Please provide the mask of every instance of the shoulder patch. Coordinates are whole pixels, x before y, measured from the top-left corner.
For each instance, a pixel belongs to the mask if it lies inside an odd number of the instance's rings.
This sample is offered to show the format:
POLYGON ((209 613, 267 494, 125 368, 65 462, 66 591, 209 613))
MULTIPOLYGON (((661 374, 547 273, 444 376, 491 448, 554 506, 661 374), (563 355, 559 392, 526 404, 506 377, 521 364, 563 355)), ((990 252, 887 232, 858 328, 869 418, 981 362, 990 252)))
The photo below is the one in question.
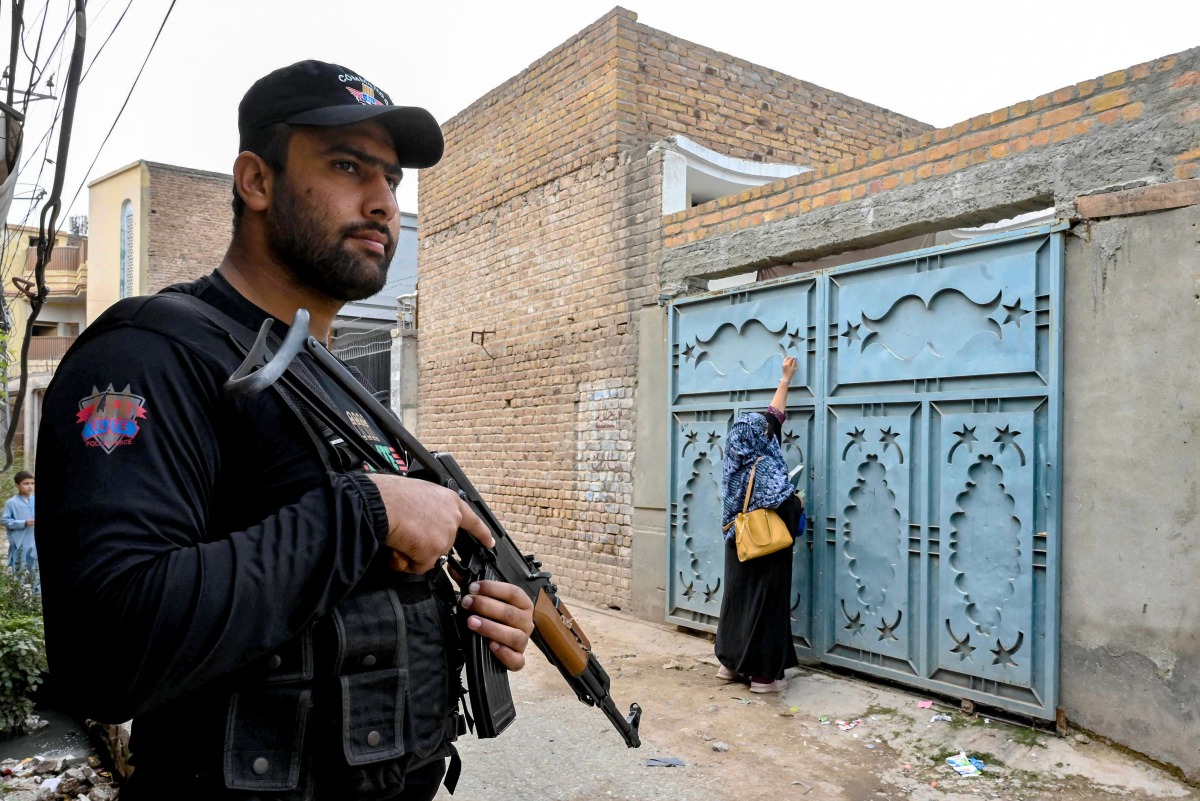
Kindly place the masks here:
POLYGON ((82 438, 87 446, 103 448, 105 452, 111 454, 116 447, 132 444, 140 429, 137 421, 146 418, 145 398, 132 393, 129 385, 119 392, 115 391, 111 382, 103 392, 93 387, 92 394, 80 400, 76 423, 83 423, 82 438))

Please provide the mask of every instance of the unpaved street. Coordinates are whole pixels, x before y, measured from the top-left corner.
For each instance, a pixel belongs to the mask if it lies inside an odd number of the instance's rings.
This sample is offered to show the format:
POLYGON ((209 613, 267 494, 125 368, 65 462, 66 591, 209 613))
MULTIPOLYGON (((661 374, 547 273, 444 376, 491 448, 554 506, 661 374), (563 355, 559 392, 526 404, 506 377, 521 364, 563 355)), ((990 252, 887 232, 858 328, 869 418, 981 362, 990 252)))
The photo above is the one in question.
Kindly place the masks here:
POLYGON ((486 742, 467 737, 460 744, 465 769, 454 801, 506 801, 529 798, 565 801, 616 799, 691 801, 814 799, 822 801, 997 799, 1039 801, 1070 799, 1200 799, 1198 792, 1158 769, 1086 737, 1068 737, 994 721, 983 714, 970 718, 951 705, 917 708, 922 696, 862 680, 801 669, 782 697, 751 695, 746 685, 718 681, 710 642, 668 626, 647 625, 627 616, 571 604, 613 681, 613 696, 621 709, 636 701, 643 707, 642 748, 629 750, 601 713, 578 702, 539 653, 531 652, 530 666, 512 680, 519 718, 499 740, 486 742), (960 778, 943 761, 962 749, 987 765, 981 777, 960 778), (681 767, 646 767, 646 759, 676 757, 687 764, 681 767), (938 713, 950 713, 951 721, 929 722, 938 713), (846 731, 836 723, 864 721, 846 731))

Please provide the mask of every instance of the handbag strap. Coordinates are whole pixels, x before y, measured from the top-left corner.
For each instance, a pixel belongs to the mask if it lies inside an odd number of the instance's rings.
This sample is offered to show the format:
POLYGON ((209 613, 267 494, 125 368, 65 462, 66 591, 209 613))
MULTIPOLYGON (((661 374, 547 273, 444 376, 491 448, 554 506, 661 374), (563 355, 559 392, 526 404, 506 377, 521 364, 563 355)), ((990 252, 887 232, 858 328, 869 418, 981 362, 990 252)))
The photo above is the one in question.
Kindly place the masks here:
POLYGON ((750 472, 748 483, 743 506, 743 513, 746 513, 748 509, 748 504, 751 496, 754 480, 755 471, 758 463, 763 457, 761 455, 755 462, 750 472))
MULTIPOLYGON (((762 457, 761 455, 755 462, 750 472, 747 489, 744 501, 742 513, 746 513, 752 490, 755 470, 758 462, 762 457)), ((735 524, 735 521, 731 521, 723 526, 721 530, 726 531, 735 524)))

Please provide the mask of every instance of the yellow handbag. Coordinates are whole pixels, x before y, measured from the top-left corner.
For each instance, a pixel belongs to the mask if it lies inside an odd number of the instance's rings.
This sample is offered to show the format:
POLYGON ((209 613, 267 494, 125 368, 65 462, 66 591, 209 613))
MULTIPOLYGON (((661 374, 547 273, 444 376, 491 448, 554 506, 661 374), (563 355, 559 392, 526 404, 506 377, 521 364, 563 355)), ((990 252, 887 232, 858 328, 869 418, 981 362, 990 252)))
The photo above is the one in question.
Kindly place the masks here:
POLYGON ((752 465, 742 511, 729 525, 735 526, 735 537, 738 559, 743 562, 793 546, 793 538, 784 521, 774 509, 764 508, 747 511, 754 480, 754 475, 758 462, 761 457, 752 465))

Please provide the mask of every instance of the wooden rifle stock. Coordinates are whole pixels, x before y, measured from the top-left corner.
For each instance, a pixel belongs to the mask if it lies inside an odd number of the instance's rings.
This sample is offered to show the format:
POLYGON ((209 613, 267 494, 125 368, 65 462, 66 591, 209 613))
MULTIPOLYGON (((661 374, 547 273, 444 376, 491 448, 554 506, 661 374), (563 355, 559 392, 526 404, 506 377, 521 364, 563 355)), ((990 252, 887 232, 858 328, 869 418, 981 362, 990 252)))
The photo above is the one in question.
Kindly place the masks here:
POLYGON ((560 603, 557 610, 548 595, 540 589, 535 602, 533 615, 536 629, 565 672, 574 677, 580 676, 586 668, 590 645, 568 616, 564 605, 560 603))

